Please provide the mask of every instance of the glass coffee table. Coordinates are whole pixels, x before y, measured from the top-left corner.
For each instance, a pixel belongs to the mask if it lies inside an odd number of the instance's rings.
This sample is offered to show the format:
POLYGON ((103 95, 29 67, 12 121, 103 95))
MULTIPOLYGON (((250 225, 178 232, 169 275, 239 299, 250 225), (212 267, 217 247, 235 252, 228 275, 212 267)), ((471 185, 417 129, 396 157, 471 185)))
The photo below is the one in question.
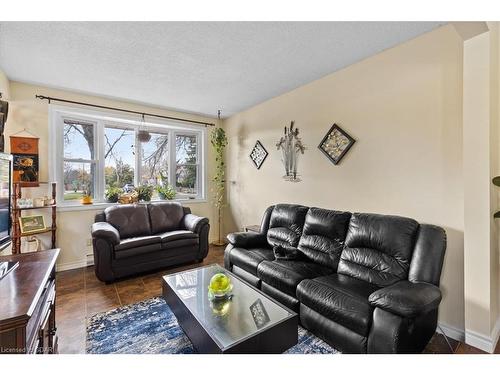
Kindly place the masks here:
POLYGON ((282 353, 297 343, 298 337, 298 315, 294 312, 264 294, 235 275, 215 264, 164 276, 162 280, 163 297, 175 315, 181 327, 189 338, 196 350, 200 353, 282 353), (208 298, 208 287, 211 277, 220 272, 230 277, 233 287, 230 298, 212 301, 208 298))

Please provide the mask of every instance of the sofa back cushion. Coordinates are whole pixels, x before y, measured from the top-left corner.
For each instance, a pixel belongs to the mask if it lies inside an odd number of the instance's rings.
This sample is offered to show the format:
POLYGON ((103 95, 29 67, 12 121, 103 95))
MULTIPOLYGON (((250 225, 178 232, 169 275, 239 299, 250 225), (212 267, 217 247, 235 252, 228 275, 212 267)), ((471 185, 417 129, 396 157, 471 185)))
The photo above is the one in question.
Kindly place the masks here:
POLYGON ((181 204, 177 202, 156 202, 148 205, 151 224, 151 229, 153 234, 170 231, 176 230, 180 229, 182 220, 184 216, 184 210, 181 204))
POLYGON ((272 211, 269 223, 269 228, 267 232, 267 239, 270 246, 281 246, 287 248, 291 247, 296 248, 300 238, 308 208, 300 205, 284 204, 277 204, 272 211))
POLYGON ((349 212, 335 211, 313 207, 308 210, 298 248, 305 256, 314 262, 331 268, 336 270, 339 262, 340 257, 343 247, 351 215, 349 212))
POLYGON ((338 273, 348 275, 382 287, 407 278, 419 225, 415 220, 397 216, 370 214, 356 213, 351 216, 344 249, 342 252, 338 267, 338 273))
POLYGON ((121 239, 133 237, 149 235, 151 234, 151 230, 147 205, 143 204, 125 204, 123 205, 118 205, 106 208, 104 212, 105 213, 106 221, 116 228, 118 230, 121 239))

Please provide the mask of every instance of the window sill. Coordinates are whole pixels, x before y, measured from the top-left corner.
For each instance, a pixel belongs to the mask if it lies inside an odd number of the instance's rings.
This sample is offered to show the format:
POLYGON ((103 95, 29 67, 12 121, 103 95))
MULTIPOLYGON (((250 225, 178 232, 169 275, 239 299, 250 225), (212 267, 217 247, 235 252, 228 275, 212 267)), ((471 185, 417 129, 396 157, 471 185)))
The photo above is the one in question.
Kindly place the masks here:
MULTIPOLYGON (((64 204, 58 205, 57 210, 59 212, 82 211, 102 210, 106 208, 111 206, 120 205, 119 203, 97 202, 96 203, 85 205, 79 203, 75 204, 64 204)), ((187 205, 195 203, 208 203, 208 199, 199 198, 201 199, 184 199, 170 200, 173 202, 177 202, 182 204, 187 205)), ((160 202, 163 200, 154 200, 150 202, 160 202)))

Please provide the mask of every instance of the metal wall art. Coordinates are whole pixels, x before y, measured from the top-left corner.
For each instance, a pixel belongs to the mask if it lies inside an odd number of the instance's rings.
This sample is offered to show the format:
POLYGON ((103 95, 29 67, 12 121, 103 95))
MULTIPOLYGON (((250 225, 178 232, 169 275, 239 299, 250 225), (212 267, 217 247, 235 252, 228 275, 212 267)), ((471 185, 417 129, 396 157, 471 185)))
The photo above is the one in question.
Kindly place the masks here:
POLYGON ((304 153, 305 148, 301 140, 298 136, 299 132, 299 128, 294 128, 294 121, 292 121, 289 128, 285 127, 284 130, 284 135, 276 145, 278 150, 282 150, 282 160, 285 170, 285 174, 283 178, 288 181, 295 182, 301 181, 297 174, 298 160, 299 155, 304 153))
POLYGON ((261 169, 260 168, 264 162, 268 155, 268 152, 260 142, 261 141, 257 141, 255 145, 250 154, 250 157, 257 169, 261 169))
POLYGON ((338 126, 339 125, 334 124, 330 129, 321 142, 318 147, 336 166, 349 150, 355 142, 353 138, 338 126))

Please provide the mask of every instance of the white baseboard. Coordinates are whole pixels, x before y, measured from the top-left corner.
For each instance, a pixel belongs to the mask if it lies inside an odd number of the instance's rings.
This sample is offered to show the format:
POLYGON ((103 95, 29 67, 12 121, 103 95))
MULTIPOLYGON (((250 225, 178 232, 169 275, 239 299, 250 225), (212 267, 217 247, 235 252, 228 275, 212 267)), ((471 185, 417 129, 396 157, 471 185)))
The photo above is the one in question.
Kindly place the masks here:
POLYGON ((493 353, 495 349, 499 339, 500 331, 500 316, 497 320, 495 325, 491 333, 491 336, 487 336, 470 330, 466 331, 466 335, 465 342, 470 345, 489 353, 493 353))
MULTIPOLYGON (((439 327, 440 327, 446 336, 455 340, 462 342, 465 340, 465 333, 463 329, 459 329, 441 322, 438 322, 439 327)), ((438 327, 436 330, 437 333, 442 334, 438 327)))
POLYGON ((494 351, 498 343, 500 336, 500 316, 499 316, 493 329, 492 334, 493 351, 494 351))
POLYGON ((78 261, 64 263, 60 263, 56 264, 56 270, 57 272, 86 267, 87 265, 87 260, 86 258, 78 261))

